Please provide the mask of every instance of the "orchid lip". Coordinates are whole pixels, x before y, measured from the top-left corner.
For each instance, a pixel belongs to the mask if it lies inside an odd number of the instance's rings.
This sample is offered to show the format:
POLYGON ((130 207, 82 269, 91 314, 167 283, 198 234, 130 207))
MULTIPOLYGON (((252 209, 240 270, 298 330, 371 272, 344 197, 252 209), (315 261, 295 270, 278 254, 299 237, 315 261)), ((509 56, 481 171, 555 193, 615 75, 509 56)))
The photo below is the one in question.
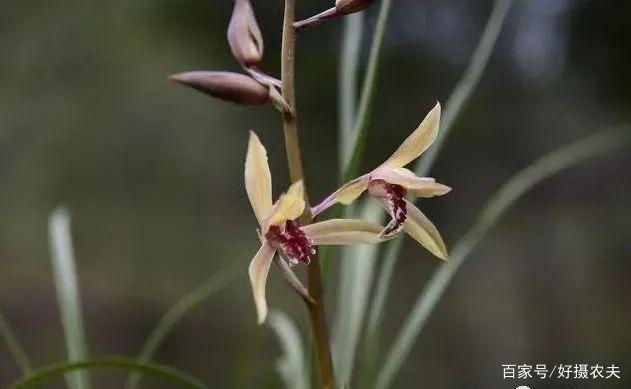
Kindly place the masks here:
POLYGON ((392 217, 392 219, 384 229, 381 235, 388 236, 398 233, 402 229, 407 217, 407 206, 405 199, 406 190, 402 186, 386 183, 384 183, 385 195, 387 202, 389 211, 392 217))
POLYGON ((293 221, 288 220, 282 226, 274 225, 270 226, 265 236, 269 243, 281 251, 288 259, 291 266, 296 265, 301 262, 305 264, 309 264, 312 257, 316 252, 313 242, 301 228, 293 221))

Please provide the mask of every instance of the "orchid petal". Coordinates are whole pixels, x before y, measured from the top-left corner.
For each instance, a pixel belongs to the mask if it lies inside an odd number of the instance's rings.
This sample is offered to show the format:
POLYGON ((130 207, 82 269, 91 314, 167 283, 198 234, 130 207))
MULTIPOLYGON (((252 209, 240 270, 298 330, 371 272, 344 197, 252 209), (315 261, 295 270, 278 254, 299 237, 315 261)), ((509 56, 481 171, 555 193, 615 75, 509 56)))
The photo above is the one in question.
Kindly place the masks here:
POLYGON ((266 241, 260 248, 250 263, 248 270, 253 293, 254 300, 257 312, 258 324, 262 324, 265 320, 267 314, 266 289, 266 283, 271 264, 276 251, 272 246, 271 247, 266 241))
POLYGON ((447 260, 448 255, 446 247, 437 229, 427 217, 412 203, 406 200, 407 216, 402 228, 413 238, 437 257, 447 260))
POLYGON ((380 168, 371 174, 371 180, 382 180, 388 183, 402 186, 411 195, 418 197, 422 197, 426 198, 443 195, 451 191, 451 188, 442 184, 435 182, 435 179, 428 177, 420 177, 407 168, 380 168))
POLYGON ((359 177, 361 178, 351 181, 340 188, 337 192, 337 201, 345 205, 347 205, 351 203, 359 197, 367 188, 368 180, 363 177, 359 177))
POLYGON ((392 184, 399 185, 407 189, 412 189, 421 188, 430 183, 435 182, 435 179, 428 177, 420 177, 410 170, 402 167, 398 167, 394 168, 377 168, 371 175, 371 180, 382 180, 392 184))
POLYGON ((412 189, 408 189, 408 194, 413 197, 430 198, 436 196, 441 196, 446 194, 450 192, 452 188, 443 184, 436 182, 428 183, 425 187, 421 188, 412 189))
POLYGON ((313 216, 316 216, 337 203, 341 203, 347 205, 351 203, 355 200, 367 189, 369 181, 369 175, 365 175, 348 182, 338 189, 319 204, 312 208, 312 212, 313 216))
POLYGON ((250 130, 250 135, 245 166, 245 182, 247 194, 257 219, 259 223, 269 214, 272 207, 272 190, 271 175, 268 163, 266 150, 255 133, 250 130))
POLYGON ((304 193, 304 188, 303 181, 301 180, 293 184, 292 184, 287 193, 282 195, 273 207, 271 213, 265 221, 265 225, 268 226, 281 224, 287 220, 293 220, 299 217, 303 213, 305 208, 304 193))
POLYGON ((417 128, 399 147, 392 155, 389 159, 384 162, 380 167, 403 167, 420 156, 435 140, 439 127, 441 108, 438 102, 417 128))
POLYGON ((336 245, 359 244, 372 244, 385 241, 387 238, 380 235, 382 227, 374 223, 357 219, 331 219, 301 227, 304 232, 308 235, 315 245, 336 245))

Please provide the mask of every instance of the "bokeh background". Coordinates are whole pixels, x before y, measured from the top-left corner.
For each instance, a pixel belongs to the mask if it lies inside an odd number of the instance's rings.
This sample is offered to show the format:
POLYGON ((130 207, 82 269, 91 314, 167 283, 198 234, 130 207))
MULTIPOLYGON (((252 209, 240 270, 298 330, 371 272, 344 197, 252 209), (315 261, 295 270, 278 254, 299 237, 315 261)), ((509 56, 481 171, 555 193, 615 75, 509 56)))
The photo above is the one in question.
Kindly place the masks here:
MULTIPOLYGON (((233 2, 201 0, 109 1, 2 1, 0 22, 0 306, 37 367, 66 358, 52 280, 47 241, 47 217, 53 208, 64 203, 71 213, 90 354, 135 354, 162 313, 183 295, 218 270, 241 265, 244 273, 257 245, 254 220, 242 185, 247 129, 255 129, 269 149, 277 193, 288 185, 279 117, 271 108, 246 108, 212 99, 166 81, 168 73, 198 69, 238 70, 224 38, 233 2)), ((615 363, 622 367, 623 381, 569 381, 566 387, 628 388, 631 363, 631 217, 631 159, 628 149, 587 162, 551 179, 532 191, 493 229, 455 278, 402 370, 394 387, 469 388, 511 388, 501 377, 504 363, 615 363)), ((628 27, 631 3, 622 1, 517 0, 511 10, 485 76, 450 137, 432 173, 455 189, 450 195, 421 204, 451 245, 468 229, 486 198, 516 171, 547 151, 607 127, 631 122, 631 42, 628 27)), ((415 126, 437 99, 444 102, 466 65, 493 3, 489 0, 398 0, 394 4, 386 39, 365 168, 381 162, 415 126)), ((258 326, 246 276, 191 312, 166 342, 156 358, 221 387, 278 387, 274 364, 280 350, 270 329, 258 326)), ((333 22, 300 34, 297 58, 298 105, 303 149, 312 198, 321 198, 336 185, 336 84, 341 23, 333 22)), ((440 264, 408 239, 388 304, 382 344, 388 345, 428 276, 440 264)), ((266 42, 265 70, 278 75, 282 1, 257 1, 255 7, 266 42)), ((288 313, 306 332, 305 309, 274 272, 269 289, 272 304, 288 313)), ((0 343, 0 388, 19 376, 19 371, 0 343)), ((120 387, 123 373, 93 373, 93 379, 103 387, 120 387)), ((297 14, 307 17, 329 3, 301 1, 297 14)), ((376 18, 376 6, 366 14, 367 42, 376 18)), ((335 282, 329 292, 329 311, 334 312, 335 282)), ((163 384, 147 379, 148 388, 163 384)))

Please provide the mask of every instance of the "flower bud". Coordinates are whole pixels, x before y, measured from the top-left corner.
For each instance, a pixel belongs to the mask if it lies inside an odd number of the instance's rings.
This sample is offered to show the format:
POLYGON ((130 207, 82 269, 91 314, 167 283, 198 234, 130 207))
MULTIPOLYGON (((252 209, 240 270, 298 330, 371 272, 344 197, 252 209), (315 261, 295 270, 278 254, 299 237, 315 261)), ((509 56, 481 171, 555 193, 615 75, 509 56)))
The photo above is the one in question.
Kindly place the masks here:
POLYGON ((326 20, 333 19, 341 16, 358 12, 368 8, 376 0, 336 0, 335 7, 333 7, 307 19, 296 22, 293 25, 295 29, 312 26, 316 25, 326 20))
POLYGON ((248 76, 237 73, 217 71, 192 71, 173 75, 169 77, 172 80, 218 98, 240 104, 249 105, 262 105, 271 102, 269 88, 265 86, 248 76))
POLYGON ((337 11, 343 14, 349 14, 358 12, 363 10, 369 7, 375 0, 336 0, 335 7, 337 11))
POLYGON ((263 53, 263 40, 262 35, 249 0, 235 0, 233 12, 228 28, 227 34, 228 42, 234 57, 242 66, 247 67, 259 64, 262 59, 263 53))

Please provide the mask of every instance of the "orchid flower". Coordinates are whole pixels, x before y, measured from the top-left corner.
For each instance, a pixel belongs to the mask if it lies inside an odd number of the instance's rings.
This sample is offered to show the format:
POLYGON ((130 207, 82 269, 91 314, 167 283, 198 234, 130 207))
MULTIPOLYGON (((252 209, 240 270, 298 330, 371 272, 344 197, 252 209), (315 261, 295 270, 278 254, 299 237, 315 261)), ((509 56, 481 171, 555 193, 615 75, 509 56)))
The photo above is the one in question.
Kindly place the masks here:
POLYGON ((276 202, 272 204, 272 185, 266 150, 255 133, 250 131, 250 136, 245 166, 245 186, 252 207, 259 224, 259 235, 261 246, 249 265, 249 273, 259 324, 264 323, 267 313, 267 306, 265 294, 267 276, 272 262, 277 254, 288 261, 291 266, 301 263, 308 264, 316 251, 315 246, 322 245, 372 244, 381 242, 389 238, 379 233, 383 227, 373 223, 354 219, 334 219, 301 226, 294 221, 305 211, 304 188, 302 180, 292 184, 287 192, 281 196, 276 202))
POLYGON ((402 229, 432 253, 443 260, 448 256, 446 247, 437 229, 425 215, 411 202, 405 199, 406 194, 416 197, 426 198, 443 195, 449 192, 451 188, 436 182, 434 178, 424 177, 419 177, 404 166, 418 158, 435 140, 439 127, 441 107, 438 102, 418 127, 383 164, 372 171, 346 183, 340 188, 318 205, 312 208, 312 214, 317 215, 336 203, 349 204, 358 198, 364 191, 368 190, 369 194, 379 200, 388 211, 392 218, 385 228, 381 231, 381 236, 390 236, 398 232, 402 229))

